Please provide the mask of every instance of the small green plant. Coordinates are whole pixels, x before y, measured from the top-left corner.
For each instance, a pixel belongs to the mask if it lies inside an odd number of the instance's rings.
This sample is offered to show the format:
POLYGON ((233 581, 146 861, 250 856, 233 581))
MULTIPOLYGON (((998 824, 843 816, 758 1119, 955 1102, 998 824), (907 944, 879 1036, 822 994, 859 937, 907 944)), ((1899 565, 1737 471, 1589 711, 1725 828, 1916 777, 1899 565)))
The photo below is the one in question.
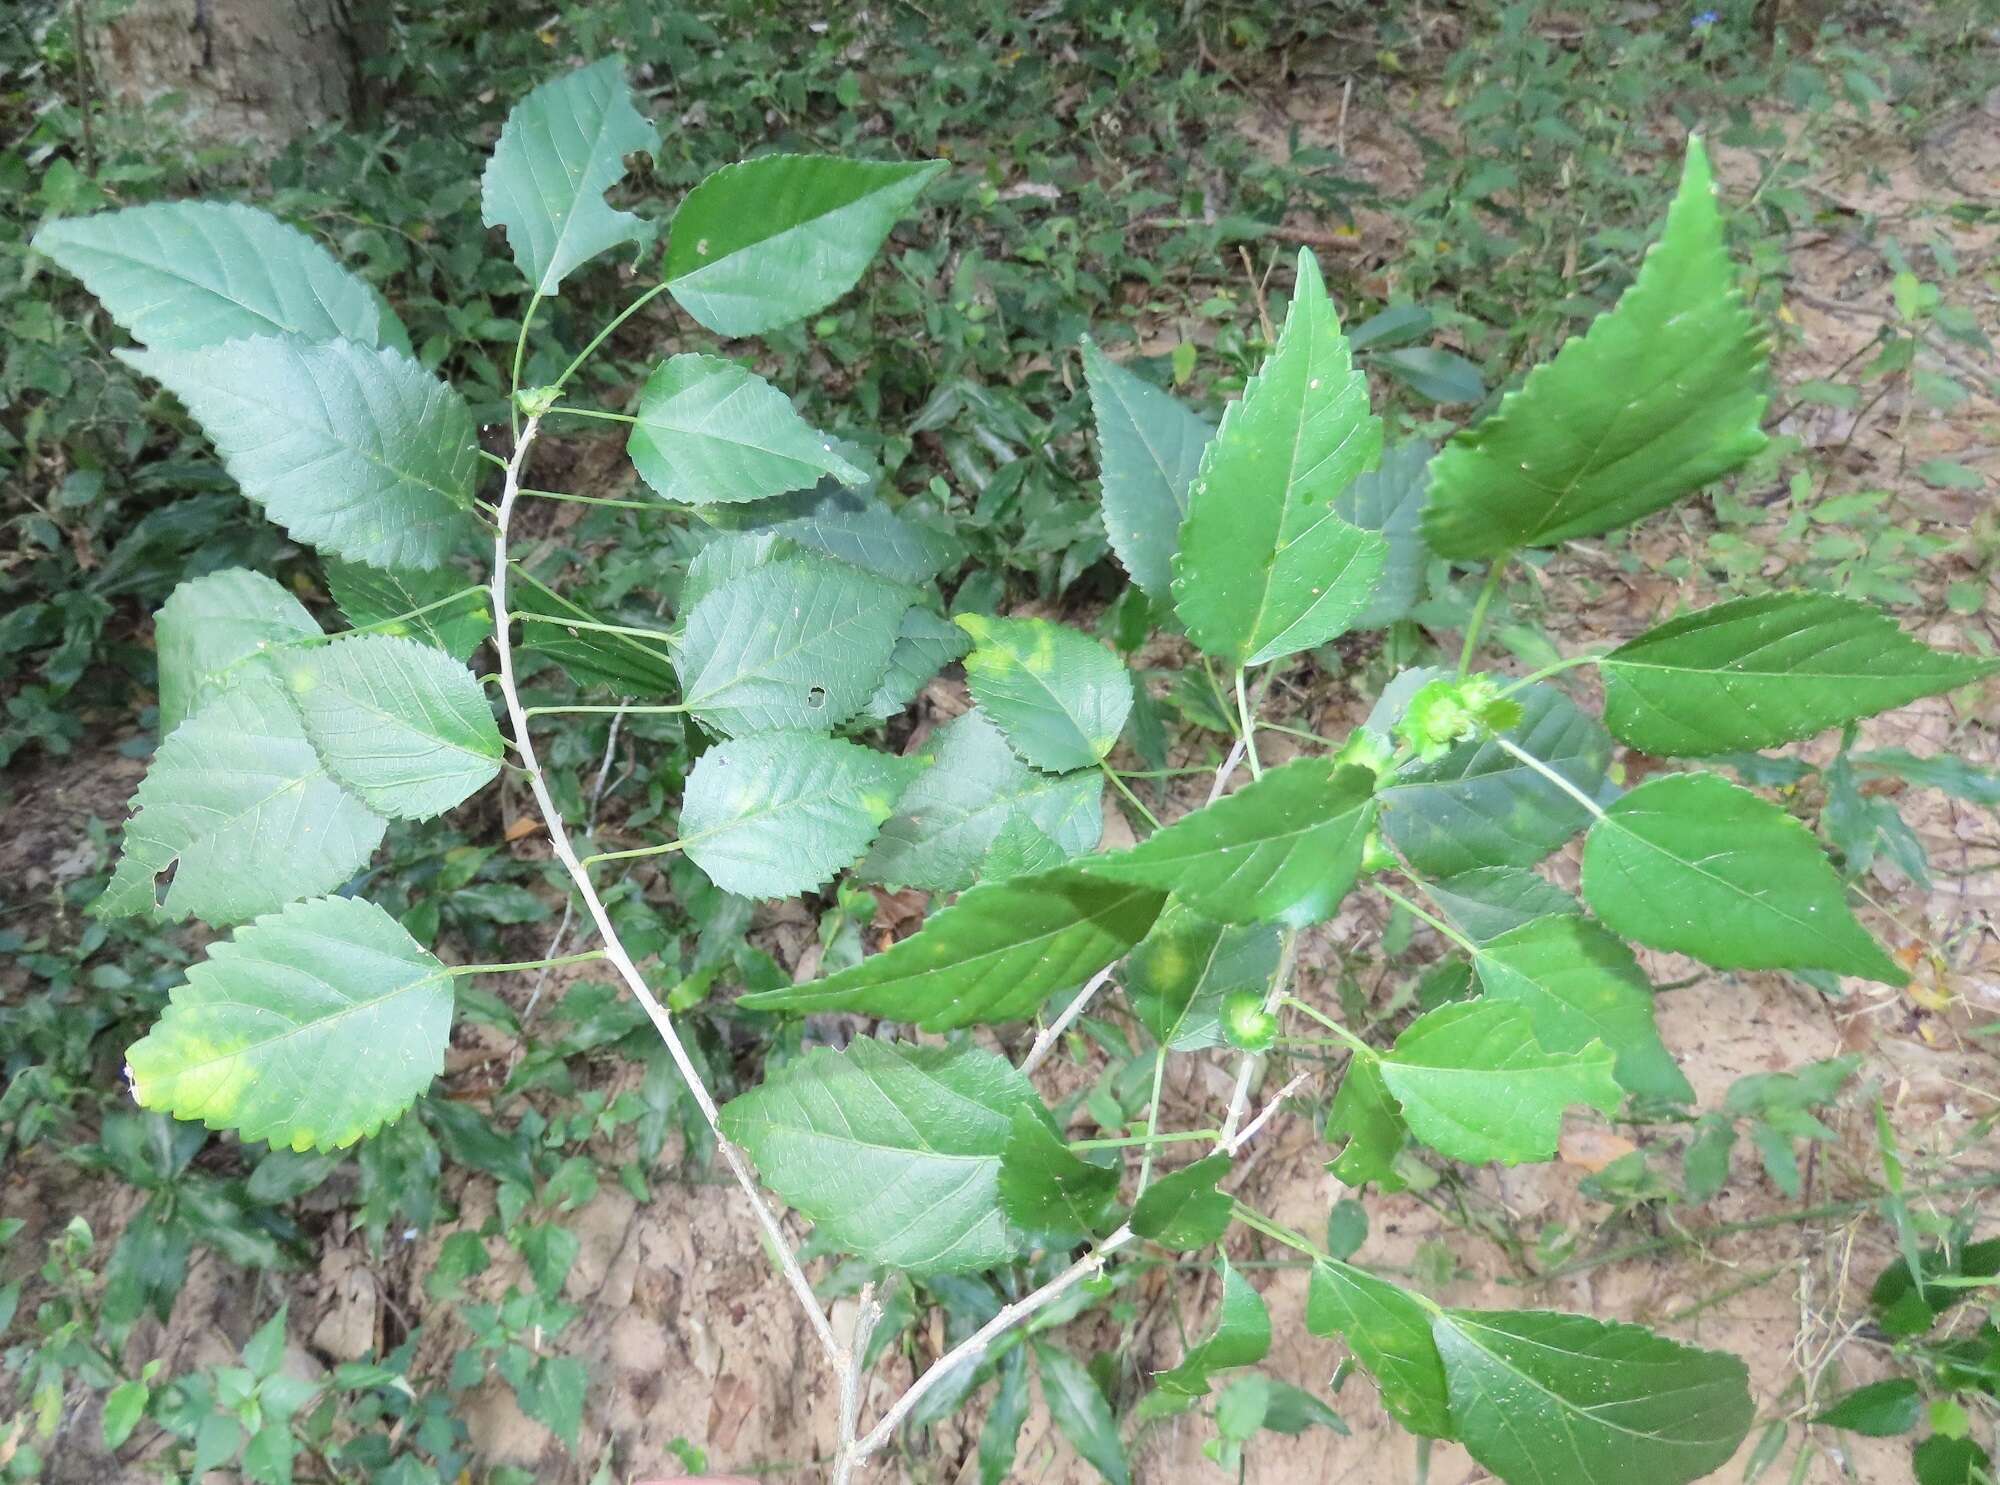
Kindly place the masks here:
MULTIPOLYGON (((1082 631, 939 594, 953 538, 886 497, 867 449, 820 434, 741 360, 689 350, 657 366, 626 413, 577 403, 577 373, 617 327, 662 294, 725 341, 806 321, 850 289, 940 164, 772 154, 722 168, 680 202, 655 283, 545 382, 524 382, 537 311, 591 258, 650 249, 655 226, 605 198, 656 137, 611 60, 539 87, 513 110, 483 177, 483 204, 532 290, 514 348, 505 452, 484 449, 466 401, 416 361, 392 308, 308 239, 251 209, 182 202, 54 223, 37 238, 143 346, 124 357, 182 400, 251 501, 321 557, 347 627, 332 635, 271 578, 232 568, 181 585, 157 616, 162 741, 98 912, 229 926, 127 1059, 141 1105, 298 1153, 347 1146, 397 1121, 438 1076, 465 978, 551 963, 446 965, 351 883, 395 820, 431 820, 511 770, 529 793, 597 950, 645 1013, 822 1344, 837 1384, 839 1485, 897 1436, 995 1383, 980 1450, 984 1479, 1005 1478, 1033 1373, 1056 1423, 1107 1480, 1130 1479, 1121 1431, 1098 1379, 1053 1337, 1082 1306, 1118 1295, 1148 1251, 1197 1252, 1244 1228, 1311 1261, 1310 1329, 1342 1338, 1394 1417, 1419 1437, 1456 1439, 1504 1481, 1692 1481, 1731 1457, 1756 1411, 1737 1360, 1587 1315, 1447 1308, 1272 1220, 1229 1191, 1243 1148, 1324 1068, 1339 1073, 1326 1123, 1339 1185, 1398 1187, 1417 1150, 1468 1163, 1551 1160, 1567 1108, 1673 1110, 1694 1097, 1654 1027, 1653 990, 1626 940, 1723 969, 1790 968, 1900 983, 1904 971, 1851 914, 1841 879, 1798 819, 1712 769, 1663 773, 1621 790, 1612 740, 1660 757, 1712 758, 1779 746, 1992 674, 1994 662, 1928 650, 1861 602, 1789 591, 1680 615, 1615 650, 1565 657, 1521 678, 1478 668, 1487 614, 1515 555, 1626 526, 1694 492, 1763 449, 1765 337, 1734 286, 1705 153, 1695 140, 1662 235, 1619 304, 1443 449, 1388 448, 1313 256, 1304 252, 1276 346, 1215 428, 1086 341, 1082 358, 1101 448, 1103 533, 1135 584, 1116 620, 1129 652, 1156 627, 1192 645, 1179 708, 1231 737, 1201 804, 1167 823, 1109 760, 1121 737, 1161 716, 1121 658, 1082 631), (672 856, 739 900, 818 893, 839 876, 955 897, 902 942, 865 954, 866 894, 839 893, 823 939, 828 973, 740 996, 743 1013, 842 1013, 939 1034, 813 1046, 782 1036, 759 1083, 720 1107, 675 1018, 709 983, 655 993, 599 881, 672 856), (589 498, 531 483, 543 428, 568 417, 621 425, 650 510, 686 533, 683 570, 656 575, 671 621, 610 622, 546 587, 512 546, 527 504, 589 498), (568 824, 533 737, 540 719, 594 713, 675 718, 697 739, 672 840, 604 851, 568 824), (1333 640, 1407 619, 1436 562, 1486 568, 1451 665, 1403 669, 1352 737, 1320 739, 1265 714, 1280 672, 1340 662, 1333 640), (1299 950, 1359 890, 1448 944, 1459 978, 1393 1027, 1320 1003, 1299 950), (1112 1138, 1072 1141, 1032 1080, 1116 977, 1145 1036, 1085 1100, 1112 1138), (918 1290, 947 1308, 952 1342, 879 1417, 861 1416, 878 1327, 909 1322, 918 1290), (1230 1099, 1212 1128, 1158 1128, 1166 1060, 1220 1048, 1236 1062, 1230 1099), (934 674, 961 660, 975 706, 906 757, 867 744, 934 674), (838 1335, 765 1190, 814 1224, 813 1251, 851 1254, 858 1325, 838 1335), (1581 902, 1532 869, 1582 832, 1581 902), (1604 681, 1602 724, 1550 681, 1586 664, 1604 681), (545 669, 620 700, 544 701, 528 684, 545 669), (1099 851, 1107 783, 1144 838, 1099 851), (1268 1065, 1305 1046, 1332 1052, 1260 1098, 1268 1065), (1040 1023, 1016 1059, 971 1027, 1040 1023), (481 540, 490 554, 476 582, 459 566, 481 540), (484 682, 464 662, 484 643, 495 659, 484 682)), ((1138 1421, 1207 1409, 1225 1466, 1260 1429, 1293 1432, 1333 1419, 1324 1401, 1261 1374, 1272 1326, 1256 1287, 1222 1255, 1220 1319, 1137 1403, 1138 1421)), ((536 1287, 470 1316, 482 1351, 574 1441, 583 1379, 519 1343, 523 1328, 560 1323, 561 1244, 536 1287)), ((1725 1112, 1771 1123, 1771 1099, 1725 1112)))

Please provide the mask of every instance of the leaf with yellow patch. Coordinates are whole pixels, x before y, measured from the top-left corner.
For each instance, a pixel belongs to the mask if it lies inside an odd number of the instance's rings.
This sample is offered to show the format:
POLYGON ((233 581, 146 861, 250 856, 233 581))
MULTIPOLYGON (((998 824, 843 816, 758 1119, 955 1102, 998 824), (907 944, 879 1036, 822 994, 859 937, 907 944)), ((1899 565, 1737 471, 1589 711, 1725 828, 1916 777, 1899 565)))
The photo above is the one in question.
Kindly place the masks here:
POLYGON ((1054 773, 1095 767, 1115 745, 1133 704, 1132 679, 1123 664, 1104 646, 1078 631, 1042 619, 993 619, 967 613, 955 620, 973 638, 975 647, 964 661, 968 684, 974 698, 1025 762, 1054 773))

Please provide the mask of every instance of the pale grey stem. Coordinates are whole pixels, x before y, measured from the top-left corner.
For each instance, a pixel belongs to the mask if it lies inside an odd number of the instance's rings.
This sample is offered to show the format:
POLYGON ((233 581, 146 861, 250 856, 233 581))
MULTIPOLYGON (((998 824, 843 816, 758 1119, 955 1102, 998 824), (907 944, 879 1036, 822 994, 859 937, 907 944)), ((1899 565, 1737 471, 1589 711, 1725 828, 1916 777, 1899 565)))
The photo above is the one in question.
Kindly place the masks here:
POLYGON ((1295 1093, 1314 1076, 1316 1069, 1309 1068, 1297 1074, 1267 1102, 1257 1115, 1222 1147, 1222 1152, 1233 1157, 1239 1150, 1258 1134, 1286 1099, 1295 1093))
POLYGON ((1604 819, 1606 812, 1597 802, 1552 768, 1503 736, 1494 735, 1490 740, 1499 748, 1548 780, 1579 803, 1596 819, 1604 819))
MULTIPOLYGON (((589 835, 594 826, 597 810, 606 788, 624 715, 623 710, 613 715, 608 731, 606 747, 590 798, 590 808, 586 819, 585 834, 589 835)), ((544 958, 555 959, 566 939, 574 920, 574 897, 566 898, 559 925, 544 954, 544 958)), ((523 1025, 532 1018, 548 981, 550 969, 546 966, 537 976, 534 988, 523 1010, 521 1018, 523 1025)))
POLYGON ((853 1331, 846 1348, 845 1360, 839 1371, 840 1442, 833 1474, 833 1485, 848 1485, 863 1456, 857 1452, 860 1407, 864 1388, 863 1363, 871 1337, 883 1314, 883 1305, 878 1301, 874 1284, 870 1282, 862 1287, 853 1331))
POLYGON ((1223 763, 1217 770, 1206 803, 1213 804, 1221 797, 1229 779, 1245 755, 1247 748, 1245 740, 1239 737, 1233 743, 1223 763))
POLYGON ((540 416, 527 419, 508 465, 502 497, 495 515, 494 564, 490 585, 499 685, 513 735, 518 762, 524 770, 555 855, 564 868, 600 935, 606 957, 646 1012, 715 1138, 716 1146, 749 1201, 779 1267, 801 1303, 836 1373, 849 1362, 791 1249, 777 1217, 759 1190, 743 1152, 722 1134, 716 1105, 681 1041, 664 1006, 655 998, 621 941, 574 848, 552 798, 537 759, 514 670, 507 599, 509 528, 525 462, 539 429, 540 416))
POLYGON ((1020 1066, 1020 1071, 1025 1075, 1033 1073, 1052 1052, 1062 1036, 1079 1017, 1109 980, 1116 966, 1107 966, 1091 978, 1052 1023, 1038 1035, 1020 1066))
MULTIPOLYGON (((1216 1147, 1220 1153, 1233 1153, 1231 1146, 1248 1106, 1251 1082, 1260 1054, 1246 1051, 1240 1061, 1229 1107, 1216 1147)), ((1299 930, 1288 929, 1282 934, 1279 960, 1263 1003, 1265 1015, 1273 1014, 1287 989, 1296 963, 1299 930)))

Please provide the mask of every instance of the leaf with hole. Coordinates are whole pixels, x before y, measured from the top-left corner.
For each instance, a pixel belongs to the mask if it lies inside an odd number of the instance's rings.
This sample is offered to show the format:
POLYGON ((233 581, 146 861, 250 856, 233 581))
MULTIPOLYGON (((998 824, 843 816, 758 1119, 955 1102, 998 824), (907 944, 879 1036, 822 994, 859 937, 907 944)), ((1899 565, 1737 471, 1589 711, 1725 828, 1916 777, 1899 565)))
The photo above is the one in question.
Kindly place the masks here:
POLYGON ((360 899, 323 897, 290 904, 211 946, 204 961, 191 967, 151 1032, 127 1052, 127 1070, 139 1105, 297 1151, 339 1149, 403 1114, 443 1069, 453 1001, 450 972, 380 908, 360 899))
POLYGON ((665 500, 691 505, 752 501, 811 487, 828 475, 849 486, 864 484, 869 476, 838 453, 831 439, 805 423, 784 394, 741 365, 721 358, 691 353, 674 356, 656 368, 642 388, 627 445, 628 454, 647 485, 665 500))
POLYGON ((975 702, 1029 764, 1055 774, 1097 766, 1115 745, 1133 704, 1132 680, 1125 666, 1103 645, 1076 630, 1041 619, 995 619, 963 613, 954 620, 975 643, 965 660, 967 683, 975 702))
POLYGON ((1087 336, 1082 343, 1083 368, 1094 412, 1099 448, 1101 513, 1107 537, 1120 563, 1138 586, 1157 601, 1169 600, 1178 532, 1188 510, 1188 492, 1214 429, 1165 391, 1105 356, 1087 336))
POLYGON ((721 1111, 722 1133, 748 1151, 766 1185, 813 1223, 824 1241, 878 1263, 916 1273, 978 1272, 1016 1258, 1024 1245, 999 1205, 999 1177, 1015 1109, 1040 1102, 1024 1076, 996 1054, 973 1047, 919 1047, 862 1037, 842 1051, 816 1047, 767 1075, 763 1083, 729 1102, 721 1111))

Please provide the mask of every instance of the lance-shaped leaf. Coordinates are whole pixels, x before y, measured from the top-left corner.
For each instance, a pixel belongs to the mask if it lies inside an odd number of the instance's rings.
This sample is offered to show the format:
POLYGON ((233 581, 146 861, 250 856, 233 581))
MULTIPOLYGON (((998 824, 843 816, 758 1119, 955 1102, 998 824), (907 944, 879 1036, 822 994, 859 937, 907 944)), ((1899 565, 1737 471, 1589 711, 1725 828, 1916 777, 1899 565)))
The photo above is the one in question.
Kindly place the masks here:
POLYGON ((1016 819, 1027 821, 1060 848, 1066 858, 1095 847, 1102 832, 1103 777, 1096 769, 1056 777, 1031 768, 1021 761, 986 715, 976 708, 938 730, 927 749, 935 761, 902 795, 896 813, 884 827, 857 873, 865 880, 935 891, 959 891, 971 885, 1006 825, 1016 819))
POLYGON ((1868 604, 1828 595, 1798 592, 1738 599, 1675 618, 1617 649, 1599 663, 1605 682, 1605 722, 1622 741, 1654 754, 1691 757, 1772 747, 1976 681, 2000 670, 2000 660, 1938 652, 1907 636, 1893 619, 1868 604))
POLYGON ((1336 516, 1333 503, 1380 456, 1381 422, 1370 412, 1365 379, 1352 362, 1311 251, 1301 250, 1295 296, 1274 351, 1225 415, 1195 478, 1174 564, 1173 592, 1177 610, 1198 646, 1234 666, 1261 663, 1320 645, 1346 631, 1368 607, 1387 558, 1387 541, 1336 516))
POLYGON ((385 569, 330 560, 325 566, 329 588, 343 615, 356 627, 416 639, 463 662, 492 631, 490 605, 486 589, 469 585, 463 574, 451 568, 433 570, 385 569))
POLYGON ((419 641, 383 635, 365 635, 285 655, 281 671, 307 734, 332 775, 375 810, 396 818, 427 819, 451 808, 485 785, 499 770, 504 748, 483 687, 463 665, 419 641))
MULTIPOLYGON (((1383 783, 1379 791, 1385 834, 1412 865, 1426 874, 1447 877, 1479 867, 1498 865, 1529 866, 1547 856, 1592 819, 1588 809, 1558 785, 1489 740, 1462 743, 1434 763, 1413 762, 1383 783)), ((1537 685, 1516 693, 1524 708, 1523 721, 1502 735, 1587 795, 1599 798, 1605 791, 1612 742, 1601 727, 1555 688, 1537 685)))
POLYGON ((931 917, 918 933, 851 967, 819 981, 742 996, 737 1003, 747 1008, 808 1012, 849 1011, 917 1024, 930 1031, 1016 1020, 1032 1015, 1054 990, 1076 985, 1116 959, 1144 936, 1165 901, 1165 893, 1102 880, 1067 869, 977 886, 931 917))
POLYGON ((1545 546, 1629 524, 1714 480, 1762 450, 1767 338, 1734 283, 1708 159, 1699 139, 1691 137, 1681 183, 1662 235, 1617 306, 1534 371, 1493 415, 1454 437, 1435 458, 1424 532, 1431 549, 1448 558, 1495 558, 1522 546, 1545 546))
POLYGON ((815 1047, 721 1110, 722 1134, 748 1151, 765 1183, 791 1206, 814 1221, 820 1238, 876 1262, 912 1272, 966 1272, 988 1269, 1017 1256, 1024 1244, 999 1207, 999 1175, 1016 1108, 1040 1103, 1027 1079, 1001 1057, 981 1049, 919 1047, 860 1038, 843 1051, 815 1047))
POLYGON ((1107 358, 1091 339, 1082 340, 1083 369, 1094 410, 1099 449, 1101 513, 1110 546, 1136 585, 1157 600, 1169 600, 1179 529, 1188 512, 1188 493, 1214 429, 1165 391, 1107 358))
POLYGON ((235 203, 187 201, 152 204, 47 223, 34 235, 33 246, 82 280, 117 322, 140 343, 161 350, 189 350, 255 336, 290 335, 309 341, 344 339, 366 347, 395 344, 401 326, 385 327, 379 297, 314 239, 265 212, 235 203))
POLYGON ((626 450, 643 479, 662 499, 692 505, 751 501, 810 487, 828 475, 849 486, 865 484, 868 474, 842 457, 829 437, 806 424, 783 393, 741 365, 721 358, 691 353, 673 357, 656 368, 642 389, 626 450))
POLYGON ((680 847, 719 887, 746 897, 787 897, 819 887, 862 855, 904 788, 922 766, 923 759, 894 757, 844 740, 803 734, 779 734, 730 739, 705 752, 688 775, 680 824, 680 847))
POLYGON ((1745 1366, 1733 1356, 1679 1345, 1640 1327, 1545 1311, 1445 1311, 1431 1318, 1431 1333, 1444 1367, 1456 1435, 1475 1459, 1501 1479, 1523 1485, 1682 1485, 1709 1474, 1731 1458, 1755 1417, 1745 1366))
POLYGON ((1133 704, 1132 680, 1125 666, 1103 645, 1076 630, 1042 619, 993 619, 964 613, 954 620, 975 642, 965 661, 967 683, 975 701, 1027 763, 1054 773, 1095 767, 1114 747, 1133 704))
POLYGON ((1395 1100, 1384 1081, 1378 1059, 1359 1056, 1350 1062, 1327 1117, 1326 1135, 1330 1142, 1344 1140, 1339 1153, 1327 1166, 1346 1185, 1357 1187, 1374 1182, 1384 1193, 1402 1191, 1407 1184, 1395 1169, 1395 1160, 1408 1141, 1410 1131, 1395 1100))
POLYGON ((1177 901, 1170 901, 1145 938, 1128 956, 1118 980, 1140 1021, 1159 1045, 1175 1051, 1198 1050, 1221 1045, 1220 1013, 1225 998, 1234 991, 1266 988, 1275 972, 1280 955, 1281 930, 1274 925, 1227 925, 1206 917, 1177 901))
POLYGON ((1321 1259, 1312 1266, 1306 1312, 1307 1329, 1320 1336, 1339 1334, 1379 1388, 1384 1406, 1409 1432, 1432 1438, 1455 1437, 1444 1365, 1431 1334, 1432 1306, 1406 1290, 1346 1263, 1321 1259))
POLYGON ((1021 1103, 1012 1112, 1012 1127, 1004 1148, 998 1182, 999 1203, 1007 1218, 1021 1229, 1051 1241, 1073 1241, 1097 1232, 1118 1192, 1119 1172, 1115 1166, 1094 1164, 1073 1153, 1050 1124, 1048 1115, 1034 1103, 1021 1103))
POLYGON ((1234 1212, 1233 1199, 1215 1188, 1229 1172, 1233 1161, 1225 1154, 1213 1154, 1157 1179, 1136 1202, 1130 1222, 1139 1236, 1176 1250, 1187 1251, 1216 1242, 1227 1229, 1234 1212))
POLYGON ((1043 1396, 1052 1421, 1081 1457, 1090 1463, 1109 1485, 1132 1485, 1130 1468, 1114 1416, 1093 1374, 1068 1353, 1040 1339, 1033 1343, 1043 1396))
POLYGON ((331 779, 276 681, 256 678, 217 696, 174 730, 162 744, 134 798, 135 813, 125 827, 121 858, 111 884, 92 909, 98 916, 148 915, 171 921, 191 916, 219 925, 245 921, 293 899, 338 888, 364 866, 383 837, 386 822, 331 779), (156 909, 157 878, 172 868, 173 878, 156 909))
POLYGON ((1526 867, 1498 866, 1475 868, 1426 885, 1427 895, 1468 938, 1481 945, 1535 920, 1555 915, 1581 916, 1582 909, 1575 899, 1544 877, 1526 867))
POLYGON ((1385 561, 1371 599, 1350 626, 1360 630, 1382 628, 1407 616, 1423 592, 1423 569, 1432 556, 1421 532, 1421 520, 1427 497, 1433 446, 1420 440, 1409 440, 1385 450, 1379 468, 1361 474, 1334 503, 1334 514, 1360 529, 1380 533, 1387 546, 1385 561))
POLYGON ((946 168, 944 162, 874 163, 833 156, 779 154, 727 166, 708 176, 685 197, 674 217, 664 266, 671 294, 699 323, 719 334, 736 337, 759 334, 816 312, 853 288, 891 230, 926 184, 946 168))
POLYGON ((225 689, 271 671, 259 668, 255 657, 303 642, 317 643, 324 637, 318 624, 300 602, 274 580, 259 573, 234 568, 218 570, 177 585, 155 617, 155 644, 158 672, 159 726, 164 736, 225 689))
POLYGON ((1186 816, 1131 849, 1089 860, 1084 869, 1112 879, 1155 886, 1211 917, 1227 922, 1281 922, 1297 928, 1327 919, 1354 883, 1375 812, 1373 772, 1322 757, 1299 760, 1274 769, 1240 790, 1186 816))
POLYGON ((1214 1371, 1259 1363, 1270 1351, 1272 1336, 1270 1316, 1261 1296, 1243 1275, 1230 1264, 1226 1253, 1217 1260, 1222 1280, 1222 1295, 1215 1333, 1192 1347, 1178 1366, 1155 1377, 1155 1384, 1164 1391, 1199 1397, 1209 1391, 1209 1378, 1214 1371))
POLYGON ((884 675, 911 595, 908 589, 861 571, 821 559, 772 562, 728 582, 705 596, 690 612, 677 661, 685 704, 701 722, 728 736, 768 730, 830 731, 860 711, 884 675))
POLYGON ((211 946, 205 961, 192 967, 152 1031, 126 1053, 134 1098, 143 1106, 298 1151, 344 1148, 404 1113, 442 1070, 453 1003, 450 971, 424 950, 383 909, 360 899, 321 897, 291 904, 211 946))
POLYGON ((1656 777, 1615 802, 1586 838, 1583 859, 1583 897, 1610 929, 1650 947, 1685 953, 1718 968, 1818 968, 1899 985, 1909 978, 1853 918, 1837 875, 1806 827, 1778 807, 1712 773, 1685 773, 1656 777))
POLYGON ((703 508, 703 517, 726 530, 779 537, 903 585, 921 584, 964 558, 964 545, 946 532, 898 513, 878 498, 825 479, 815 488, 738 505, 725 504, 703 508))
POLYGON ((1481 944, 1474 961, 1488 1000, 1519 1006, 1528 1015, 1536 1041, 1552 1053, 1582 1052, 1595 1040, 1613 1051, 1618 1084, 1634 1094, 1691 1103, 1695 1093, 1661 1041, 1655 1018, 1653 988, 1625 943, 1586 918, 1564 915, 1539 918, 1481 944))
POLYGON ((482 177, 482 219, 485 227, 504 227, 517 266, 538 294, 553 295, 572 269, 614 246, 629 242, 643 247, 651 242, 657 228, 633 214, 610 208, 604 194, 625 175, 624 156, 637 152, 653 155, 660 145, 656 129, 634 107, 621 60, 613 56, 537 87, 512 109, 482 177))
POLYGON ((468 534, 475 456, 471 415, 458 395, 406 355, 338 340, 316 345, 272 335, 198 349, 120 352, 121 358, 170 389, 202 425, 245 495, 297 539, 344 559, 386 567, 437 568, 468 534))
POLYGON ((1492 1161, 1513 1164, 1554 1158, 1565 1108, 1586 1103, 1608 1114, 1617 1111, 1623 1097, 1613 1075, 1613 1053, 1597 1041, 1572 1054, 1547 1051, 1537 1042, 1528 1016, 1514 1004, 1485 1000, 1443 1006, 1414 1021, 1379 1060, 1383 1082, 1397 1101, 1414 1136, 1452 1159, 1473 1163, 1492 1161))
POLYGON ((866 715, 885 721, 903 710, 943 667, 963 657, 971 647, 970 635, 956 625, 915 604, 904 613, 884 676, 863 710, 866 715))

